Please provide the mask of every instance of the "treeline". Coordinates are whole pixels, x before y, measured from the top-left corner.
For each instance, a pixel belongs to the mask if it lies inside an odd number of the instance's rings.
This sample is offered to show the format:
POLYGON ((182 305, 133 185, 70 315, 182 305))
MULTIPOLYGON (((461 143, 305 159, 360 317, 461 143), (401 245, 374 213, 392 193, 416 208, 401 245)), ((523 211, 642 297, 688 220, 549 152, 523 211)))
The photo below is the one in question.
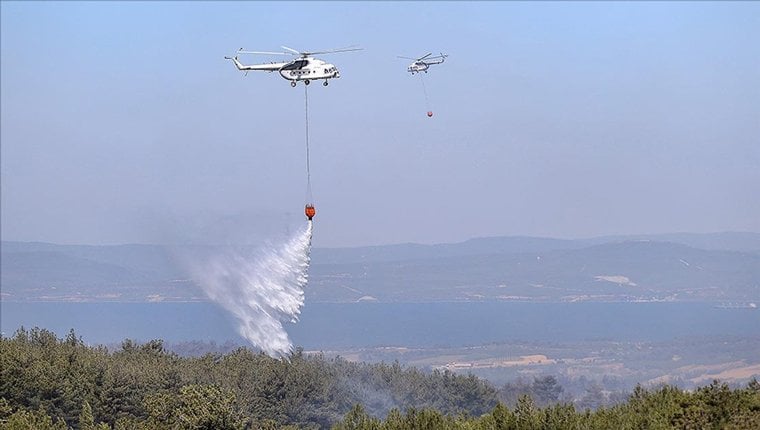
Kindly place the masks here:
POLYGON ((164 350, 163 342, 156 340, 141 344, 126 339, 117 351, 88 346, 72 331, 62 340, 46 329, 19 330, 10 338, 0 338, 0 428, 7 429, 276 429, 311 429, 324 428, 351 429, 596 429, 717 428, 760 428, 760 384, 753 380, 746 388, 734 389, 717 382, 689 393, 669 386, 650 391, 637 387, 625 403, 606 408, 578 410, 571 404, 555 404, 562 390, 552 377, 536 378, 530 388, 533 396, 521 395, 510 408, 503 404, 516 391, 506 386, 499 391, 479 378, 438 371, 428 373, 394 364, 363 364, 296 351, 286 359, 274 359, 242 347, 226 354, 209 354, 199 357, 183 357, 164 350))
POLYGON ((394 409, 382 421, 367 413, 361 405, 357 405, 333 428, 337 430, 397 430, 408 429, 453 430, 536 430, 618 429, 623 430, 690 429, 741 430, 760 429, 760 383, 753 379, 746 388, 732 390, 726 385, 716 381, 693 392, 686 392, 668 385, 649 392, 638 385, 626 403, 600 409, 579 411, 571 404, 557 404, 543 408, 537 407, 530 396, 525 395, 520 397, 515 408, 511 409, 499 403, 488 413, 477 417, 447 415, 435 410, 410 408, 404 414, 394 409))
MULTIPOLYGON (((296 351, 286 359, 275 359, 242 347, 226 354, 209 354, 198 357, 183 357, 165 350, 162 341, 154 340, 140 345, 127 339, 115 353, 102 346, 89 347, 72 331, 62 340, 48 330, 35 328, 30 330, 19 329, 11 338, 0 338, 0 418, 8 423, 15 419, 43 419, 47 416, 72 428, 80 428, 81 418, 116 429, 152 428, 281 428, 289 424, 299 428, 329 428, 359 403, 378 416, 384 416, 393 408, 431 408, 447 414, 468 413, 478 415, 486 413, 497 404, 497 391, 487 383, 473 376, 459 376, 449 372, 427 373, 395 364, 363 364, 296 351)), ((44 428, 41 423, 30 428, 44 428)))

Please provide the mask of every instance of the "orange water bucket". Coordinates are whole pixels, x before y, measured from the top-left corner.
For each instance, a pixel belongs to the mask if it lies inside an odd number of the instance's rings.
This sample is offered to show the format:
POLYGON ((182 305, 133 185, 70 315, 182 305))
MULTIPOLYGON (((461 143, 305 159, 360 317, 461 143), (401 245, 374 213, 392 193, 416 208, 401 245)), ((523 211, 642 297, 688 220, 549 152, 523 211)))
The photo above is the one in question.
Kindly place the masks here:
POLYGON ((305 207, 305 214, 309 220, 312 220, 316 213, 315 207, 311 204, 307 204, 305 207))

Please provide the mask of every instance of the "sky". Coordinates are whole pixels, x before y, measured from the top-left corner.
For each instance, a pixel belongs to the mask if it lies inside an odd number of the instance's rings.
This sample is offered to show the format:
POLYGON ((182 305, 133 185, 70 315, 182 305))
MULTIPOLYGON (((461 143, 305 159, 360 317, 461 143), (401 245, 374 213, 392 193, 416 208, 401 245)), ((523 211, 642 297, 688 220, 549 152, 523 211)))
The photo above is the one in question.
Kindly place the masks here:
MULTIPOLYGON (((294 88, 275 73, 241 73, 223 58, 239 48, 280 52, 282 45, 302 50, 323 50, 357 44, 363 51, 318 56, 338 66, 342 78, 309 88, 312 185, 316 207, 314 244, 321 247, 454 242, 485 236, 530 236, 578 238, 618 234, 742 231, 760 231, 760 3, 754 2, 86 2, 5 2, 1 3, 0 143, 2 239, 77 244, 163 243, 256 243, 284 236, 303 226, 306 188, 304 86, 294 88), (406 72, 408 62, 396 56, 420 56, 429 52, 449 54, 446 63, 432 68, 422 81, 406 72)), ((248 56, 243 62, 272 61, 271 57, 248 56)))

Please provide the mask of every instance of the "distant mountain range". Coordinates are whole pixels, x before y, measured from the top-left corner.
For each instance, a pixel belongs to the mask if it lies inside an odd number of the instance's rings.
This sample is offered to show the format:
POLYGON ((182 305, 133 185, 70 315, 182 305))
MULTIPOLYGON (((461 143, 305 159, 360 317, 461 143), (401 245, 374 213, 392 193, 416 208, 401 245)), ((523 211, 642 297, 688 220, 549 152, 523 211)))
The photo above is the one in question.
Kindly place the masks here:
MULTIPOLYGON (((313 250, 309 284, 306 290, 307 301, 326 302, 378 301, 385 302, 474 301, 514 300, 527 301, 709 301, 741 305, 760 302, 760 233, 682 234, 618 236, 576 240, 524 237, 498 237, 473 239, 460 243, 431 245, 409 244, 348 248, 317 248, 313 250)), ((7 301, 198 301, 207 299, 178 262, 178 255, 213 255, 224 250, 214 246, 172 247, 156 245, 94 246, 15 242, 2 242, 0 266, 2 300, 7 301)), ((254 248, 238 248, 237 252, 249 255, 254 248)))

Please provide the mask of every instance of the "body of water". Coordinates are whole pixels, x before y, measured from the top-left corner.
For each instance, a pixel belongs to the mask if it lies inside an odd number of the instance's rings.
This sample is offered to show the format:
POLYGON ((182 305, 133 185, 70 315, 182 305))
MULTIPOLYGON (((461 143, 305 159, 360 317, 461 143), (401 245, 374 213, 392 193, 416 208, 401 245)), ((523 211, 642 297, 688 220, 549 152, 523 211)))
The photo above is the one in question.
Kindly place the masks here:
MULTIPOLYGON (((354 303, 346 304, 306 303, 299 322, 286 324, 286 328, 294 344, 309 350, 325 350, 375 346, 401 346, 416 347, 481 345, 488 343, 527 341, 550 342, 571 342, 588 340, 643 341, 664 341, 675 338, 714 336, 757 336, 760 332, 760 309, 723 309, 709 303, 557 303, 470 302, 466 303, 354 303)), ((64 336, 72 327, 87 343, 118 343, 127 338, 142 341, 159 338, 169 342, 204 340, 245 342, 236 332, 236 322, 217 306, 211 303, 109 303, 1 302, 0 327, 5 336, 10 336, 21 326, 46 328, 64 336)))

